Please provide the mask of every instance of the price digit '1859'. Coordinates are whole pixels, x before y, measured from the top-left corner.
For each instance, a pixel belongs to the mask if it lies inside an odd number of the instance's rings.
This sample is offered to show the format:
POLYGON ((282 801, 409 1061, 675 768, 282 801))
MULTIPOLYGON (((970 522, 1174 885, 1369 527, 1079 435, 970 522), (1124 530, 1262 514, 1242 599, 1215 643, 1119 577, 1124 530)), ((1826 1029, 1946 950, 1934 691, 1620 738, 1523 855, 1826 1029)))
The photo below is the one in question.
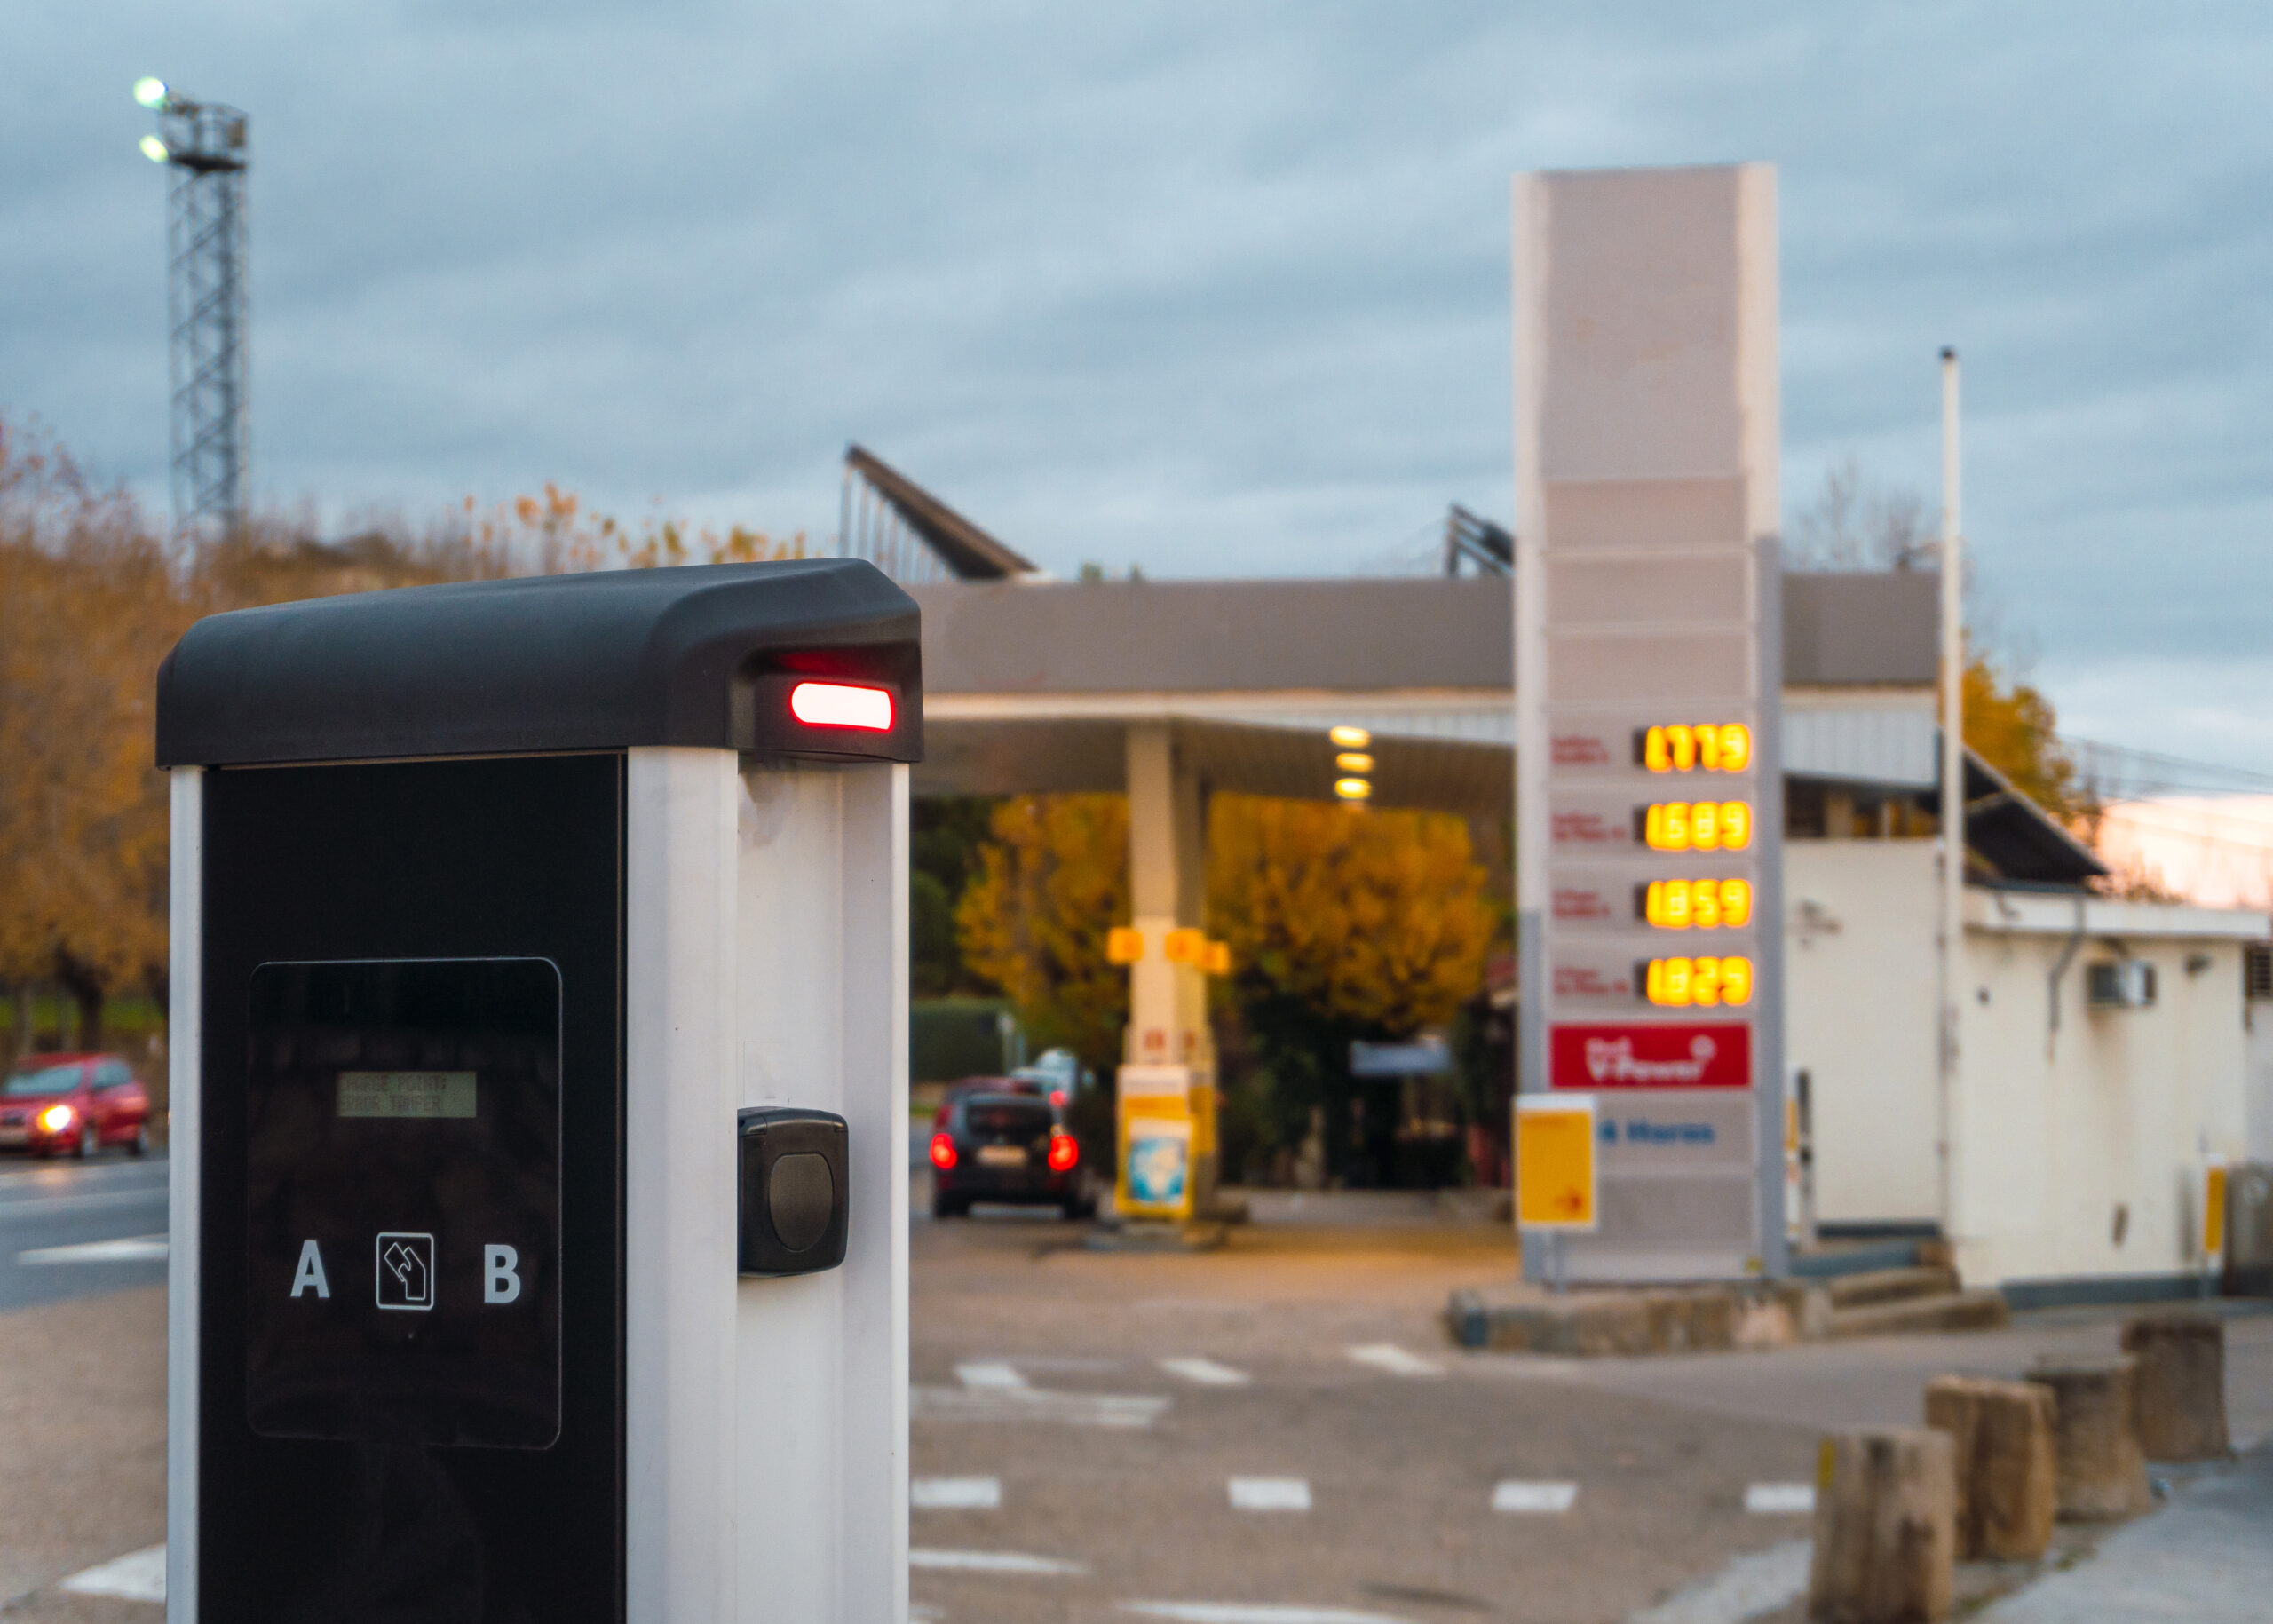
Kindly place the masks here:
POLYGON ((1736 878, 1720 880, 1707 879, 1651 881, 1642 887, 1637 912, 1648 924, 1664 929, 1716 928, 1742 929, 1750 923, 1751 891, 1748 881, 1736 878))

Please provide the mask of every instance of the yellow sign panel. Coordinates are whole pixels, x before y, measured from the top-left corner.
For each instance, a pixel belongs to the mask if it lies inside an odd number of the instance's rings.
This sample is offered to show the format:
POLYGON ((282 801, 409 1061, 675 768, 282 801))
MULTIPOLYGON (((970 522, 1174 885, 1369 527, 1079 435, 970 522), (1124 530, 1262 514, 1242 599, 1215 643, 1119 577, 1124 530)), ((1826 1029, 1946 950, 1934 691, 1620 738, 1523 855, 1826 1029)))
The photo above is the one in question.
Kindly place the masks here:
POLYGON ((1228 943, 1212 940, 1207 943, 1203 970, 1208 975, 1223 976, 1231 973, 1232 959, 1228 943))
POLYGON ((1117 965, 1131 964, 1142 959, 1144 950, 1144 939, 1142 932, 1131 927, 1110 927, 1106 941, 1106 956, 1109 963, 1117 965))
POLYGON ((1549 1094, 1517 1096, 1516 1121, 1516 1194, 1517 1226, 1525 1229, 1593 1231, 1596 1226, 1596 1103, 1593 1096, 1549 1094))
POLYGON ((1206 941, 1204 931, 1199 929, 1186 927, 1168 931, 1164 945, 1165 957, 1172 963, 1200 965, 1204 958, 1206 941))
POLYGON ((2214 1262, 2222 1259, 2225 1248, 2225 1222, 2228 1191, 2228 1173, 2222 1161, 2213 1161, 2205 1170, 2204 1249, 2206 1256, 2214 1262))

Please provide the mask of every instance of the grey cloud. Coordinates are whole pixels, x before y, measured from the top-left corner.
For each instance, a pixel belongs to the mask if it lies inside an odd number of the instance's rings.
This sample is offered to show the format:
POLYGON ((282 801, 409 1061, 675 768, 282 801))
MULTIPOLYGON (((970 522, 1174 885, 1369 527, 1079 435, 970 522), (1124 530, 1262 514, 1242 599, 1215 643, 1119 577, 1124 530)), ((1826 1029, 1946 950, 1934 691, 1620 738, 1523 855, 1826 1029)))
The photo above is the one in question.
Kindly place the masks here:
POLYGON ((2108 5, 1512 9, 1502 5, 638 7, 164 8, 143 0, 103 12, 44 7, 19 20, 26 72, 0 101, 0 141, 36 158, 0 178, 0 401, 40 411, 97 463, 161 492, 164 426, 160 182, 131 151, 145 123, 124 88, 150 69, 254 113, 255 425, 259 488, 337 507, 501 496, 554 478, 621 511, 657 498, 713 517, 824 535, 835 524, 837 449, 859 438, 1057 569, 1095 557, 1160 574, 1342 571, 1395 549, 1455 499, 1504 516, 1509 507, 1506 182, 1519 167, 1771 158, 1781 165, 1788 507, 1849 450, 1883 479, 1935 490, 1935 349, 1956 341, 1968 355, 1968 519, 1988 590, 2106 728, 2154 729, 2152 702, 2084 676, 2119 657, 2173 683, 2167 656, 2255 660, 2273 474, 2265 427, 2272 403, 2273 128, 2261 115, 2273 26, 2242 4, 2150 14, 2108 5))

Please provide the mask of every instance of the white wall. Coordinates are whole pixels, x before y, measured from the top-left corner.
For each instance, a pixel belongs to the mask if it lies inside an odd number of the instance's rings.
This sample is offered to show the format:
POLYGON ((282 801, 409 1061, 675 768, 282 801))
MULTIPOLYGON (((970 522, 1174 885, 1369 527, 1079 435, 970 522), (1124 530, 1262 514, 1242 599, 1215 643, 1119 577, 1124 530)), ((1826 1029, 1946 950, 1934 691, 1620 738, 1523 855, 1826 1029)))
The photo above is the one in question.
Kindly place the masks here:
POLYGON ((1818 1222, 1933 1222, 1939 1216, 1935 1115, 1936 861, 1932 841, 1794 841, 1786 846, 1786 1067, 1810 1073, 1818 1222))
POLYGON ((2239 940, 2210 932, 2232 923, 2208 910, 2092 902, 2087 933, 2060 980, 2058 1029, 2051 1027, 2051 974, 2073 929, 2074 904, 2063 899, 1992 896, 1970 894, 1960 1036, 1954 1232, 1960 1271, 1977 1284, 2039 1278, 2176 1274, 2198 1262, 2201 1170, 2206 1152, 2238 1157, 2247 1143, 2239 940), (2086 966, 2124 950, 2156 966, 2158 1001, 2146 1010, 2091 1010, 2084 1001, 2086 966))
POLYGON ((2273 1162, 2273 1001, 2252 1000, 2247 1006, 2246 1036, 2245 1040, 2248 1155, 2253 1161, 2273 1162))
MULTIPOLYGON (((2204 1153, 2273 1158, 2273 1004, 2260 1004, 2249 1031, 2241 991, 2242 939, 2263 930, 2263 917, 2179 906, 2089 900, 2086 936, 2061 977, 2058 1030, 2051 1029, 2051 971, 2076 926, 2072 898, 1972 891, 1960 985, 1951 1226, 1963 1273, 1976 1284, 2041 1278, 2174 1273, 2195 1266, 2204 1153), (2159 998, 2148 1010, 2090 1010, 2085 1002, 2086 965, 2125 951, 2156 965, 2159 998)), ((1818 1219, 1823 1223, 1932 1222, 1940 1218, 1936 1097, 1935 848, 1930 841, 1796 841, 1786 846, 1787 1066, 1811 1073, 1818 1219)))

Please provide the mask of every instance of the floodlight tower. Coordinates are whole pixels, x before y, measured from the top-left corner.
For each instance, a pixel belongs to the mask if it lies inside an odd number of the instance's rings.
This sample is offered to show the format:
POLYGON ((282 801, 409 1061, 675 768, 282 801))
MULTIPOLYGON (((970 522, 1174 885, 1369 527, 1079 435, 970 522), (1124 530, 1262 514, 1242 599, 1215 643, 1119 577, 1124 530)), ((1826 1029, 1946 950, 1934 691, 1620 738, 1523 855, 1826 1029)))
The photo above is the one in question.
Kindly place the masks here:
POLYGON ((169 250, 171 399, 171 491, 177 535, 211 537, 235 532, 244 522, 247 457, 245 363, 246 320, 244 184, 249 159, 248 115, 233 107, 184 98, 156 78, 143 78, 134 87, 135 100, 158 115, 160 128, 139 143, 144 154, 170 169, 169 250))

